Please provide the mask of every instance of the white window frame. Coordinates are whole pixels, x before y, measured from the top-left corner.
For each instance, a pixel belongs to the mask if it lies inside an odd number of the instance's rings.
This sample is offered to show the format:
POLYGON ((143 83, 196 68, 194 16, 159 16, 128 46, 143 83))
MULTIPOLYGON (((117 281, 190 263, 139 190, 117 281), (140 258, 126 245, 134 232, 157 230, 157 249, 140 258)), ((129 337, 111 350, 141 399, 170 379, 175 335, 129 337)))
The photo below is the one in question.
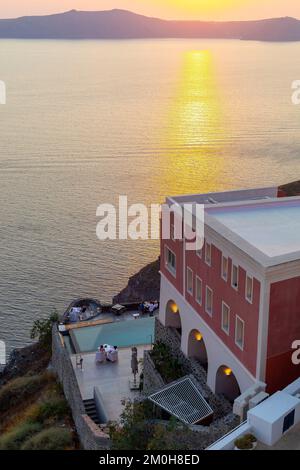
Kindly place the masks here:
POLYGON ((211 317, 213 316, 213 291, 210 287, 206 285, 205 296, 205 310, 207 314, 211 317), (207 298, 208 300, 208 296, 207 294, 209 290, 211 294, 211 308, 209 311, 208 307, 208 305, 207 298))
POLYGON ((203 299, 203 284, 202 279, 198 276, 196 276, 195 294, 195 296, 196 302, 200 305, 202 305, 203 299), (197 286, 199 281, 200 285, 200 287, 201 297, 199 301, 198 297, 198 291, 197 286))
POLYGON ((222 323, 221 328, 222 326, 222 331, 224 331, 228 336, 230 333, 230 322, 231 310, 229 306, 223 301, 222 302, 222 323), (224 308, 227 308, 228 310, 228 330, 224 325, 224 308))
POLYGON ((247 301, 251 304, 253 303, 253 277, 247 274, 246 273, 245 290, 245 297, 247 301), (251 297, 249 298, 247 294, 247 281, 250 280, 251 282, 251 297))
POLYGON ((187 267, 186 272, 187 279, 186 280, 186 291, 191 295, 193 295, 193 282, 194 278, 193 271, 190 267, 187 267), (189 282, 188 284, 189 277, 189 273, 191 273, 191 289, 189 289, 189 282))
POLYGON ((237 315, 236 314, 235 325, 235 343, 242 351, 244 350, 244 346, 245 330, 245 324, 244 320, 243 320, 237 315), (239 343, 237 339, 237 327, 238 321, 242 323, 243 327, 243 335, 242 344, 239 343))
POLYGON ((209 266, 211 266, 212 262, 212 244, 207 242, 205 242, 205 263, 209 266), (210 255, 208 260, 207 252, 209 246, 209 251, 210 255))
POLYGON ((227 257, 222 254, 221 267, 221 277, 223 280, 227 282, 228 279, 228 257, 227 257), (227 265, 226 274, 224 277, 224 260, 226 260, 227 261, 227 265))
POLYGON ((233 288, 237 291, 238 291, 239 285, 239 266, 236 264, 232 262, 231 277, 231 284, 232 288, 233 288), (233 280, 233 275, 234 267, 236 267, 237 271, 237 285, 234 285, 233 280))
POLYGON ((176 273, 177 263, 176 254, 167 246, 165 246, 165 265, 167 270, 175 277, 176 277, 176 273), (175 259, 175 268, 174 268, 169 264, 168 251, 173 254, 173 255, 175 259))

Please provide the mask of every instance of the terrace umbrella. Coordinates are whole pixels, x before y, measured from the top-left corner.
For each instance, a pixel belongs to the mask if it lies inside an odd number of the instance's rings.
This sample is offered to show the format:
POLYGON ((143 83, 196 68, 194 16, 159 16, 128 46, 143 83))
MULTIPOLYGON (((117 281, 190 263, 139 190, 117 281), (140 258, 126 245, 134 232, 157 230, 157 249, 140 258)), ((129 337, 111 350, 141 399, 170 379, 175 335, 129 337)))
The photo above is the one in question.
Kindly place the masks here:
POLYGON ((132 349, 131 366, 132 372, 134 376, 134 383, 136 386, 136 375, 138 372, 138 362, 137 353, 137 349, 138 348, 134 347, 132 349))

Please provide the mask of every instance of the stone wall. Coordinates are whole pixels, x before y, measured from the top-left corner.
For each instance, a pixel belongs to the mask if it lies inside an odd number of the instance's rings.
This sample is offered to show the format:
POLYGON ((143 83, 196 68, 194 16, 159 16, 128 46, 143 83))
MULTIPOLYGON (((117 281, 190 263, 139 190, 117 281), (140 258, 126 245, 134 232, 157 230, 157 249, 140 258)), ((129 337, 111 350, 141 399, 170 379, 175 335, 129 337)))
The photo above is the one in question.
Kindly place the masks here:
MULTIPOLYGON (((176 434, 173 440, 180 446, 184 441, 185 450, 189 450, 191 449, 197 451, 206 449, 227 434, 236 428, 237 424, 236 420, 232 414, 225 419, 215 422, 209 426, 204 426, 198 425, 185 427, 179 424, 176 429, 176 434)), ((157 419, 152 422, 168 428, 170 422, 157 419)))
POLYGON ((207 377, 206 371, 196 359, 186 357, 181 350, 181 341, 180 336, 176 329, 167 327, 164 327, 157 317, 155 320, 155 340, 156 342, 160 341, 167 345, 170 349, 171 353, 181 364, 185 375, 192 375, 196 380, 202 395, 210 405, 214 412, 214 416, 216 420, 229 414, 232 413, 232 406, 225 397, 213 393, 206 383, 207 377))
POLYGON ((85 450, 109 450, 111 443, 109 437, 104 430, 94 423, 88 415, 84 414, 80 416, 79 423, 79 430, 78 435, 80 432, 80 439, 82 446, 85 450))
POLYGON ((150 356, 149 351, 144 351, 143 372, 144 376, 143 383, 143 391, 146 396, 157 390, 165 385, 165 383, 161 376, 155 368, 154 364, 150 356))
MULTIPOLYGON (((214 421, 208 426, 194 425, 196 426, 188 426, 189 432, 184 434, 185 443, 187 442, 190 449, 199 450, 205 449, 239 425, 239 418, 231 412, 228 413, 219 417, 220 413, 216 413, 214 409, 214 421)), ((154 392, 164 386, 165 382, 155 368, 154 364, 150 356, 150 352, 145 350, 144 357, 144 396, 140 399, 145 400, 146 396, 154 392)), ((201 386, 192 374, 190 377, 197 388, 202 392, 201 386)), ((168 422, 160 420, 156 421, 164 426, 168 426, 168 422)), ((179 431, 181 427, 179 423, 179 431)))
POLYGON ((82 447, 86 450, 105 450, 110 448, 110 441, 109 436, 86 415, 85 409, 75 374, 68 351, 64 348, 63 340, 55 325, 53 328, 52 341, 52 366, 63 388, 65 396, 70 406, 76 428, 82 447))

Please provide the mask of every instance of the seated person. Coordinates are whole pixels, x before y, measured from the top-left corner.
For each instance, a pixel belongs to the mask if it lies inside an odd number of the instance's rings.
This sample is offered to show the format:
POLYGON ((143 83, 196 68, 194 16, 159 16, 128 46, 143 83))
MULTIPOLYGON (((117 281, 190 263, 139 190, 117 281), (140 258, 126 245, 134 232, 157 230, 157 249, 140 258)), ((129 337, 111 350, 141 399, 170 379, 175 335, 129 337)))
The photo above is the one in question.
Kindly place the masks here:
POLYGON ((143 302, 139 305, 138 310, 142 313, 144 313, 145 309, 144 303, 143 302))
POLYGON ((149 306, 149 313, 152 314, 153 314, 153 313, 158 307, 158 302, 151 302, 149 306))
POLYGON ((115 347, 107 353, 107 361, 112 362, 117 362, 118 360, 118 351, 117 346, 113 346, 115 347))
POLYGON ((102 344, 98 349, 97 353, 96 354, 96 362, 97 362, 101 363, 105 361, 106 357, 106 353, 104 348, 102 344))
POLYGON ((70 311, 70 322, 76 323, 78 320, 78 312, 76 307, 72 307, 70 311))

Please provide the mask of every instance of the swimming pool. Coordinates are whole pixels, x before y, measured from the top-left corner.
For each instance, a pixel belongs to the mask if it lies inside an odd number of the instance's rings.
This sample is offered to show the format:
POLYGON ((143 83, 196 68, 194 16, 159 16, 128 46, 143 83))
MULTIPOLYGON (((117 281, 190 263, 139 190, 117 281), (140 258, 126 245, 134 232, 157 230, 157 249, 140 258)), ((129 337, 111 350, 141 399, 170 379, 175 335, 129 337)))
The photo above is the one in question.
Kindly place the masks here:
POLYGON ((150 344, 154 338, 154 330, 155 318, 151 317, 141 319, 126 321, 122 321, 74 329, 70 333, 73 345, 77 353, 82 352, 91 352, 96 351, 99 346, 106 343, 120 347, 118 348, 136 346, 146 344, 150 344))

